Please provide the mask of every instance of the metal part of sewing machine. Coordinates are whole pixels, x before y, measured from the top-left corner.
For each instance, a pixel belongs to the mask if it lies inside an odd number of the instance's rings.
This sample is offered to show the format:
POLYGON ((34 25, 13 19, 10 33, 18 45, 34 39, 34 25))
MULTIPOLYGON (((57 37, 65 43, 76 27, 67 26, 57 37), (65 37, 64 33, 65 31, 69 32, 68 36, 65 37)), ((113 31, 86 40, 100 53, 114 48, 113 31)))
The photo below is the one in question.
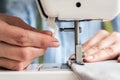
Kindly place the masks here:
POLYGON ((65 31, 66 32, 73 31, 75 35, 74 34, 75 38, 75 59, 72 59, 70 60, 72 64, 73 62, 81 65, 85 64, 84 63, 83 60, 84 55, 82 51, 82 47, 80 43, 80 42, 79 38, 80 40, 79 35, 81 31, 81 27, 79 25, 79 21, 77 20, 75 21, 74 22, 74 28, 60 28, 60 31, 65 31))
POLYGON ((55 32, 54 32, 55 34, 58 29, 58 25, 57 27, 56 22, 62 22, 60 21, 69 22, 74 22, 74 29, 68 28, 69 29, 65 28, 60 28, 60 31, 69 31, 73 30, 75 34, 75 61, 73 61, 71 62, 75 62, 79 64, 84 64, 83 62, 84 52, 83 54, 81 47, 82 49, 82 47, 79 40, 80 39, 79 37, 79 33, 81 30, 79 26, 79 22, 81 21, 96 20, 111 20, 118 15, 120 9, 120 5, 118 5, 120 2, 119 0, 91 0, 93 1, 89 0, 36 0, 37 2, 38 7, 42 18, 46 20, 48 24, 48 26, 49 26, 53 28, 55 32))

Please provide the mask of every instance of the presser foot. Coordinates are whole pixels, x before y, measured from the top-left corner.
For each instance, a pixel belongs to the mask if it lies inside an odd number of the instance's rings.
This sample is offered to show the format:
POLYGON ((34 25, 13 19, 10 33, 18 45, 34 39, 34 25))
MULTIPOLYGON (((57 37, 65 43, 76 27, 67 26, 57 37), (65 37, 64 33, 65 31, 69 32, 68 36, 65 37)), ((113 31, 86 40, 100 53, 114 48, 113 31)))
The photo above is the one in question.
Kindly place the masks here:
POLYGON ((84 65, 84 62, 83 61, 78 63, 74 57, 73 59, 71 59, 67 61, 67 65, 70 66, 74 63, 80 65, 84 65))
POLYGON ((82 46, 80 45, 76 45, 75 48, 75 63, 79 64, 80 65, 84 65, 84 63, 83 59, 85 56, 84 52, 82 50, 82 46))

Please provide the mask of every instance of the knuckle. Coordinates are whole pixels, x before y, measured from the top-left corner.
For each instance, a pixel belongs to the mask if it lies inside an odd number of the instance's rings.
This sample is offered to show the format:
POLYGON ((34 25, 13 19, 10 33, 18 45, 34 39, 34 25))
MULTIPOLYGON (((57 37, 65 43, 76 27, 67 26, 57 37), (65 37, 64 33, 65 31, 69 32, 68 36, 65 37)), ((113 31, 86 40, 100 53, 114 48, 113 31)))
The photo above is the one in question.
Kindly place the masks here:
POLYGON ((13 70, 19 71, 24 69, 24 67, 23 62, 16 62, 13 64, 15 65, 10 68, 13 70))
POLYGON ((104 49, 106 56, 108 56, 110 59, 114 57, 114 52, 112 48, 108 48, 104 49))
POLYGON ((51 37, 47 36, 43 39, 42 38, 41 45, 43 48, 47 48, 50 44, 51 40, 52 42, 51 37))
POLYGON ((20 34, 16 35, 14 39, 15 39, 16 43, 20 45, 21 46, 25 46, 26 44, 26 40, 27 40, 26 36, 22 33, 23 34, 19 33, 20 34))
POLYGON ((25 61, 30 59, 31 53, 29 48, 22 48, 20 52, 21 52, 20 55, 20 57, 21 61, 25 61))

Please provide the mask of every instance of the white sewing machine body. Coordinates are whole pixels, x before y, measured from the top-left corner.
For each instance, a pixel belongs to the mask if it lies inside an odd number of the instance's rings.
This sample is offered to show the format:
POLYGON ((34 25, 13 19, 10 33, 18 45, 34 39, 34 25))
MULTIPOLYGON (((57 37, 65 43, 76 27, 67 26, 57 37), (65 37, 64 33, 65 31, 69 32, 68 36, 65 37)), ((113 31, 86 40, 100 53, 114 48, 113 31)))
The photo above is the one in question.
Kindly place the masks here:
POLYGON ((22 72, 24 71, 20 72, 10 72, 12 71, 8 72, 9 71, 5 72, 0 72, 0 80, 80 80, 78 79, 77 79, 76 75, 71 71, 41 71, 37 72, 39 71, 35 72, 28 71, 22 72))
POLYGON ((47 19, 48 17, 57 18, 59 20, 79 20, 94 19, 92 20, 96 19, 109 20, 111 20, 119 14, 120 10, 120 0, 36 0, 37 2, 38 7, 41 15, 43 19, 47 19))
POLYGON ((15 71, 1 70, 0 75, 0 80, 79 80, 75 74, 66 66, 65 65, 63 66, 60 64, 33 64, 29 66, 28 65, 27 69, 26 69, 23 71, 15 71))

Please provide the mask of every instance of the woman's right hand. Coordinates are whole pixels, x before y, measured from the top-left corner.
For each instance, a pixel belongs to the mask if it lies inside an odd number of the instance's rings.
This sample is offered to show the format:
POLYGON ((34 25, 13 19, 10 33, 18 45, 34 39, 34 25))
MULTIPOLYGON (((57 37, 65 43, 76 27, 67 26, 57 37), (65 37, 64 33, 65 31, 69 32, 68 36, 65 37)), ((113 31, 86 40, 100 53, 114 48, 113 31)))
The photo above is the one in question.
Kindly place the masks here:
POLYGON ((28 66, 33 60, 40 56, 44 55, 45 52, 48 47, 58 47, 59 45, 59 43, 57 39, 53 37, 52 38, 52 33, 49 31, 39 31, 33 28, 21 20, 20 18, 6 15, 2 14, 0 14, 0 66, 8 69, 15 70, 22 70, 28 66))

